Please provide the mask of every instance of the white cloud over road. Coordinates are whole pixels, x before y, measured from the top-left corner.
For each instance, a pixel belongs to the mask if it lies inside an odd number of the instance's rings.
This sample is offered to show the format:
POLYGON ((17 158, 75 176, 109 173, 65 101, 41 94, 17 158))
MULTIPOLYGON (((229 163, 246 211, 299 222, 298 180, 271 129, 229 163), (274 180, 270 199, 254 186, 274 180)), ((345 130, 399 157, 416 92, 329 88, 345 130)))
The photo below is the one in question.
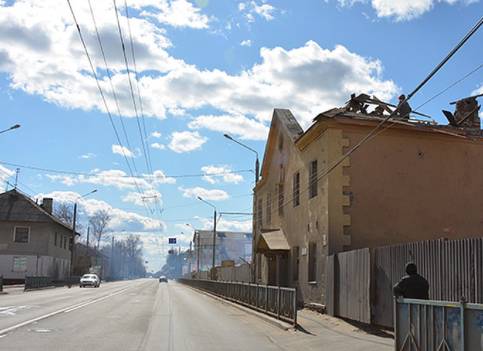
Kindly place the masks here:
POLYGON ((205 29, 209 27, 210 18, 202 13, 200 9, 187 0, 156 0, 158 1, 150 0, 137 1, 138 6, 149 7, 154 6, 155 10, 151 12, 148 10, 143 11, 142 15, 154 18, 161 23, 176 27, 186 27, 196 29, 205 29))
POLYGON ((188 126, 193 129, 202 129, 202 128, 222 133, 226 133, 236 135, 241 139, 258 140, 265 140, 268 135, 268 126, 258 120, 252 119, 239 115, 204 115, 193 118, 193 120, 189 122, 188 126))
POLYGON ((170 142, 168 146, 171 150, 177 153, 181 153, 190 152, 201 148, 203 144, 208 140, 197 132, 183 131, 181 132, 174 132, 171 134, 171 138, 170 142))
POLYGON ((211 184, 217 183, 221 180, 226 183, 232 183, 237 184, 243 181, 244 179, 242 175, 235 173, 229 173, 232 172, 231 167, 225 165, 219 166, 210 165, 201 167, 201 171, 207 175, 201 178, 211 184))
MULTIPOLYGON (((378 59, 362 57, 343 46, 323 48, 311 40, 299 48, 286 49, 281 47, 261 48, 259 62, 237 73, 230 73, 217 69, 201 69, 171 55, 167 50, 171 44, 162 25, 167 23, 162 19, 160 24, 152 21, 153 16, 159 17, 159 12, 173 11, 174 7, 189 8, 186 1, 171 1, 138 0, 130 2, 132 7, 141 10, 131 21, 132 31, 145 115, 162 119, 171 114, 176 116, 186 113, 195 117, 193 126, 212 125, 215 116, 204 116, 196 121, 197 110, 204 107, 216 108, 220 113, 218 129, 233 129, 253 124, 264 125, 269 121, 274 107, 290 108, 306 128, 312 118, 321 111, 342 104, 351 93, 366 92, 387 100, 395 95, 398 89, 395 83, 382 77, 383 65, 378 59)), ((9 75, 11 88, 42 96, 46 100, 68 108, 97 109, 104 111, 94 80, 91 75, 67 6, 59 7, 56 1, 19 0, 11 5, 0 4, 0 38, 7 38, 0 41, 1 71, 9 75), (56 16, 52 16, 51 8, 60 8, 56 16), (7 39, 15 32, 15 40, 7 39)), ((94 9, 123 115, 134 116, 112 5, 110 2, 94 2, 94 9)), ((101 73, 104 68, 87 5, 83 2, 75 2, 74 7, 95 65, 101 73)), ((252 8, 255 15, 268 20, 273 14, 269 3, 253 2, 245 3, 245 11, 252 8)), ((107 77, 101 74, 100 83, 105 91, 110 109, 114 106, 107 77)), ((263 134, 258 132, 245 137, 261 139, 263 134)), ((173 145, 174 149, 183 152, 186 148, 173 145)), ((186 11, 186 21, 194 22, 186 11)), ((126 23, 121 10, 121 23, 126 23)), ((195 24, 201 29, 205 25, 195 24)), ((202 16, 200 10, 194 12, 202 16)))
MULTIPOLYGON (((451 5, 455 5, 459 3, 464 5, 468 5, 479 0, 471 0, 372 0, 370 2, 378 17, 385 17, 392 18, 396 21, 408 21, 416 18, 433 9, 437 4, 444 3, 451 5)), ((366 3, 370 1, 366 0, 338 0, 338 2, 342 7, 354 5, 356 3, 366 3)))
POLYGON ((119 145, 115 144, 113 145, 112 146, 112 152, 119 155, 129 157, 127 158, 131 158, 135 157, 135 156, 134 152, 130 150, 126 147, 119 145))
POLYGON ((243 13, 248 22, 255 22, 257 16, 267 21, 271 21, 275 18, 274 16, 277 10, 274 6, 267 2, 263 1, 253 0, 254 1, 239 2, 238 7, 239 11, 243 13))
POLYGON ((182 193, 184 197, 197 199, 195 198, 200 197, 205 200, 218 201, 229 199, 229 195, 226 191, 218 189, 207 189, 202 187, 198 187, 188 188, 180 187, 179 189, 182 193))

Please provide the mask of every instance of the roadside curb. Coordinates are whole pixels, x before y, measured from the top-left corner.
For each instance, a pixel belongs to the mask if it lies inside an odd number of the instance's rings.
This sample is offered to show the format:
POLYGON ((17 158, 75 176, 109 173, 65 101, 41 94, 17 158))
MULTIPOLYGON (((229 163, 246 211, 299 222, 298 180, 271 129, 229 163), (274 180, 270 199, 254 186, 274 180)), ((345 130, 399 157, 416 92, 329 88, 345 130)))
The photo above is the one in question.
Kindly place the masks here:
POLYGON ((279 320, 250 308, 242 305, 220 297, 204 290, 194 288, 184 284, 179 283, 195 291, 206 295, 225 304, 229 305, 258 318, 276 327, 285 331, 294 329, 296 328, 292 325, 283 321, 279 320))

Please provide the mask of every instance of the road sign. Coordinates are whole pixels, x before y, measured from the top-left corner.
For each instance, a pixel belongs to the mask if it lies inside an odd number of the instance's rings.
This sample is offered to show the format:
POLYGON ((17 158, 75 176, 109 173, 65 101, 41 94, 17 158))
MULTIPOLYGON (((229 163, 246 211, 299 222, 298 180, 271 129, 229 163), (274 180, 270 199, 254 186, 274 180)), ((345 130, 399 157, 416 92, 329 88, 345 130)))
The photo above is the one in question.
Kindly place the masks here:
POLYGON ((176 238, 168 238, 169 245, 170 244, 176 244, 176 238))

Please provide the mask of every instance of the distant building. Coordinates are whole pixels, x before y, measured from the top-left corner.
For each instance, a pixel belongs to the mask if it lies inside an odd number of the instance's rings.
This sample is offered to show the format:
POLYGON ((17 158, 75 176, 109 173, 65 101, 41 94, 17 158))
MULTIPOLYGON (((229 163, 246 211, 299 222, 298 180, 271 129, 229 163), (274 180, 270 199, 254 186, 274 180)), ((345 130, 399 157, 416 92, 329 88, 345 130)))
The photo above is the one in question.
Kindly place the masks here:
POLYGON ((97 250, 93 247, 87 245, 83 243, 76 243, 74 262, 73 275, 76 276, 81 276, 88 273, 94 273, 99 274, 102 279, 109 278, 113 279, 112 274, 110 267, 111 262, 109 257, 108 257, 99 250, 97 250))
MULTIPOLYGON (((223 261, 233 261, 233 265, 237 265, 251 262, 252 248, 252 233, 244 232, 239 232, 217 231, 215 257, 215 265, 220 267, 223 261)), ((192 271, 196 271, 199 263, 199 271, 207 271, 212 268, 213 246, 213 231, 205 230, 195 230, 193 241, 193 257, 191 267, 192 271)))
POLYGON ((0 194, 0 275, 3 275, 4 279, 21 280, 26 276, 48 276, 58 280, 66 278, 69 274, 71 256, 70 245, 72 237, 72 228, 62 222, 52 214, 53 204, 53 198, 44 198, 42 204, 38 205, 27 196, 14 189, 0 194))
POLYGON ((483 237, 483 139, 481 131, 475 131, 476 123, 471 123, 470 128, 438 125, 400 119, 391 119, 384 130, 357 150, 326 175, 327 170, 382 121, 385 106, 381 106, 375 113, 352 112, 347 109, 333 109, 318 115, 309 129, 304 132, 290 111, 285 109, 275 109, 266 146, 260 180, 255 187, 254 239, 256 256, 255 271, 257 282, 297 287, 301 300, 325 303, 325 263, 328 255, 347 250, 439 238, 483 237))

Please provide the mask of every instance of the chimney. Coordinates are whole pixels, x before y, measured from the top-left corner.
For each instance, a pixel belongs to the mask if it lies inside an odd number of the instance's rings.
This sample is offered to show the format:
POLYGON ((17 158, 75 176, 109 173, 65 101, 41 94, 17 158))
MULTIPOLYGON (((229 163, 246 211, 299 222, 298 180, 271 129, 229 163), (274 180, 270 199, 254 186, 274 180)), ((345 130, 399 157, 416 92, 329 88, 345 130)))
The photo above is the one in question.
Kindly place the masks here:
POLYGON ((51 198, 43 198, 41 207, 47 212, 50 214, 52 214, 53 206, 53 199, 51 198))

